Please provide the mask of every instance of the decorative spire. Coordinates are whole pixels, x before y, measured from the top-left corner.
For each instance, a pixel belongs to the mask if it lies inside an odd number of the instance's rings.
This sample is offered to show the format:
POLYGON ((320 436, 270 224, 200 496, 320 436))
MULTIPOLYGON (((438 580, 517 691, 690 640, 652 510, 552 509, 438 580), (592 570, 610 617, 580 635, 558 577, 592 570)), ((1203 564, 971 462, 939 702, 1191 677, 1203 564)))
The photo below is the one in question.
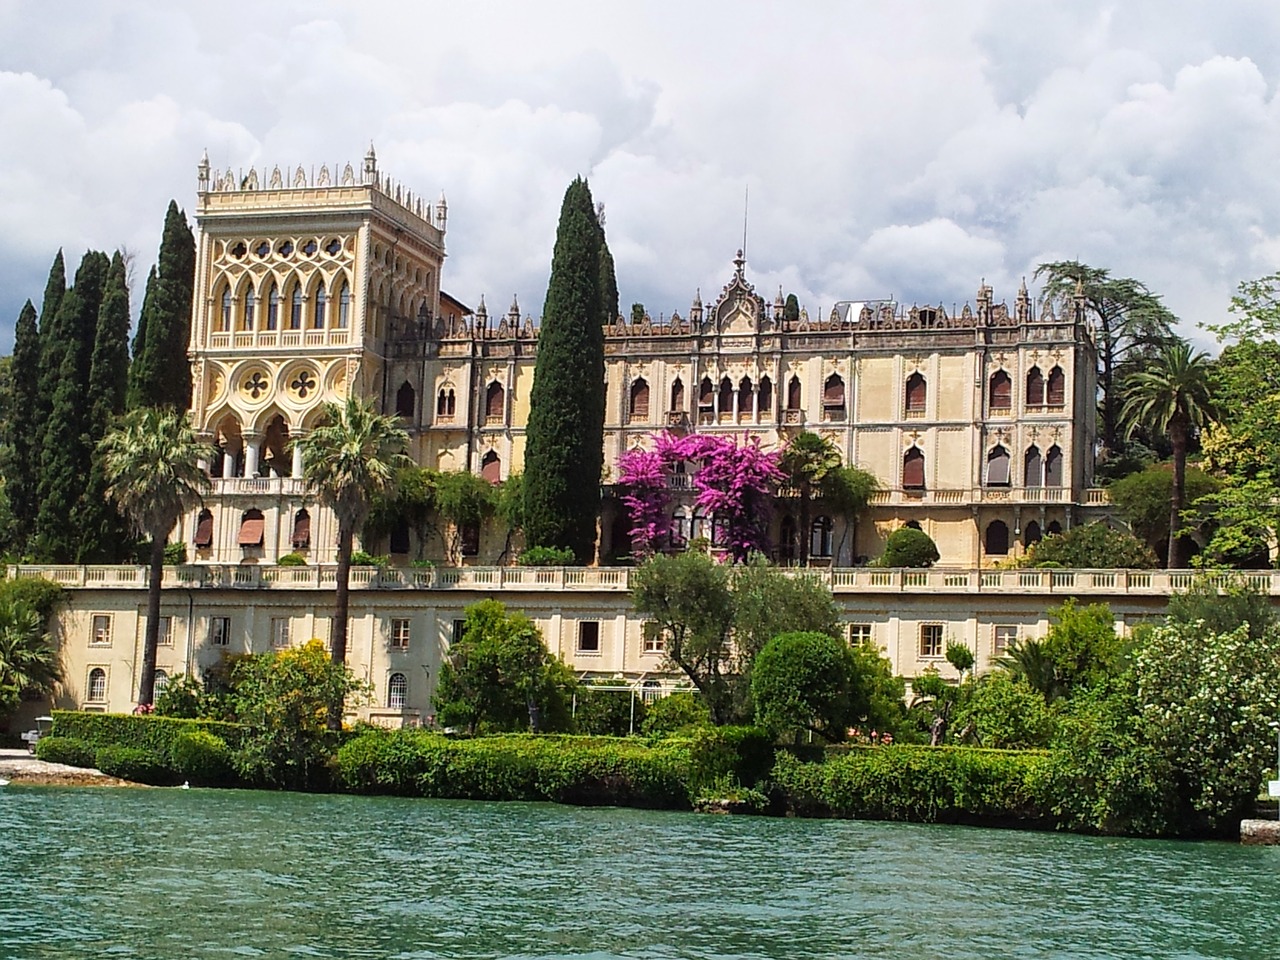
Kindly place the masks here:
POLYGON ((508 316, 518 319, 520 314, 517 297, 513 293, 513 300, 508 312, 508 316))
POLYGON ((203 191, 208 190, 210 179, 210 163, 206 147, 203 152, 198 167, 198 190, 203 191))
POLYGON ((487 318, 488 315, 484 295, 482 294, 475 314, 477 318, 487 318))
POLYGON ((366 184, 374 184, 377 180, 377 161, 376 154, 372 140, 371 140, 368 152, 366 153, 363 166, 363 182, 366 184))
POLYGON ((447 213, 448 207, 444 191, 442 190, 438 201, 435 208, 435 225, 441 232, 445 231, 447 223, 447 213))
POLYGON ((735 275, 737 279, 744 279, 744 268, 746 260, 742 249, 738 249, 736 257, 733 261, 735 265, 735 275))

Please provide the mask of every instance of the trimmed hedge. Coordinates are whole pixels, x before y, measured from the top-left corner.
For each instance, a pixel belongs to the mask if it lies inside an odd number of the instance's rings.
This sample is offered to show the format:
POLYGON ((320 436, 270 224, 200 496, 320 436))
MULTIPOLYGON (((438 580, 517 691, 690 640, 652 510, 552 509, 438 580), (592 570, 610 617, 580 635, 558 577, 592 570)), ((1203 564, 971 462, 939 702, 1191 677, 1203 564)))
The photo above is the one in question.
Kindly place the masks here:
POLYGON ((231 749, 222 738, 203 730, 190 730, 181 733, 172 740, 169 755, 169 764, 176 776, 200 786, 216 786, 234 782, 236 778, 231 749))
POLYGON ((554 737, 515 735, 456 740, 419 730, 382 731, 368 730, 348 741, 338 751, 336 765, 338 783, 349 792, 461 799, 546 801, 583 805, 612 805, 656 808, 689 809, 693 765, 687 744, 677 743, 652 747, 624 739, 554 737))
POLYGON ((152 715, 116 714, 55 710, 52 714, 54 735, 78 738, 91 744, 96 748, 111 745, 119 745, 148 750, 165 757, 169 756, 174 740, 181 735, 193 731, 201 731, 218 737, 232 749, 238 748, 246 732, 245 728, 238 724, 207 720, 192 720, 152 715))
MULTIPOLYGON (((47 760, 39 751, 46 741, 69 741, 80 746, 68 754, 86 761, 76 765, 93 766, 113 776, 144 783, 165 784, 186 780, 199 785, 226 785, 236 782, 231 756, 241 743, 246 731, 241 725, 209 720, 192 720, 152 715, 110 714, 54 710, 53 736, 45 738, 37 744, 37 755, 47 760), (103 750, 109 750, 106 761, 113 769, 103 767, 103 750), (131 752, 123 754, 115 753, 118 748, 131 752)), ((54 750, 65 749, 55 744, 54 750)))
POLYGON ((108 775, 133 782, 159 786, 170 785, 176 782, 174 773, 164 757, 150 750, 118 745, 108 745, 97 750, 96 761, 98 769, 108 775))
POLYGON ((944 823, 997 823, 1035 827, 1053 827, 1055 794, 1050 756, 1047 752, 893 745, 870 747, 854 747, 828 756, 824 763, 807 763, 786 752, 779 755, 772 772, 774 786, 783 792, 789 810, 796 815, 944 823))
POLYGON ((93 768, 96 764, 96 749, 94 745, 80 738, 49 735, 37 741, 35 754, 37 758, 45 762, 56 763, 85 768, 93 768))

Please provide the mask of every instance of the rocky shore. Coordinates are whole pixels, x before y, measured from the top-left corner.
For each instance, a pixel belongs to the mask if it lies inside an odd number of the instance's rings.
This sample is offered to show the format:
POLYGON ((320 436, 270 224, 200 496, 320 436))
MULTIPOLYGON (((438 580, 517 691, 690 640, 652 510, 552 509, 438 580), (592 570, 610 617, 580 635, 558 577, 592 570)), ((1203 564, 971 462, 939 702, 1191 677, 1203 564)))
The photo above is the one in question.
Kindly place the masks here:
POLYGON ((30 754, 24 749, 2 749, 0 753, 0 779, 8 780, 15 785, 60 786, 135 786, 131 783, 107 775, 95 769, 88 769, 41 761, 30 754))

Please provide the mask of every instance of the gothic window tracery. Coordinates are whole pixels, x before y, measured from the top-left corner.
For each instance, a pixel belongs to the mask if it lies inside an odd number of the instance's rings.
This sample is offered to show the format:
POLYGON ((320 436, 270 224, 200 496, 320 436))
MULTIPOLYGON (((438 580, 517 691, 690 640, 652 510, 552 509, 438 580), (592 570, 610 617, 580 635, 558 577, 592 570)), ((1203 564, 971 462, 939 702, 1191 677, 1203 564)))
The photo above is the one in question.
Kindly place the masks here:
POLYGON ((1033 366, 1028 372, 1026 380, 1026 406, 1031 407, 1040 407, 1045 405, 1045 385, 1043 375, 1038 366, 1033 366))
POLYGON ((326 324, 327 300, 323 279, 316 287, 314 297, 313 320, 313 328, 319 330, 324 328, 326 324))
POLYGON ((295 281, 291 296, 289 330, 300 330, 302 326, 303 302, 303 296, 300 282, 295 281))
POLYGON ((633 381, 630 390, 628 420, 636 422, 646 422, 649 418, 649 386, 646 380, 642 377, 633 381))
POLYGON ((351 301, 351 297, 349 284, 344 280, 340 289, 338 318, 337 327, 340 329, 346 329, 349 325, 349 320, 351 301))
POLYGON ((915 372, 908 377, 905 386, 905 410, 907 418, 920 418, 925 416, 927 404, 927 381, 921 373, 915 372))
POLYGON ((989 383, 989 410, 993 413, 1008 413, 1012 406, 1012 381, 1008 373, 1003 370, 998 370, 991 375, 989 383))
POLYGON ((912 446, 904 454, 902 464, 902 486, 904 490, 923 490, 925 486, 925 454, 920 448, 912 446))
POLYGON ((1047 381, 1046 398, 1046 405, 1052 407, 1060 407, 1065 405, 1065 374, 1061 367, 1055 365, 1051 370, 1047 381))
POLYGON ((267 299, 267 312, 265 329, 269 331, 274 331, 278 329, 279 306, 279 294, 277 286, 274 280, 270 282, 267 299))

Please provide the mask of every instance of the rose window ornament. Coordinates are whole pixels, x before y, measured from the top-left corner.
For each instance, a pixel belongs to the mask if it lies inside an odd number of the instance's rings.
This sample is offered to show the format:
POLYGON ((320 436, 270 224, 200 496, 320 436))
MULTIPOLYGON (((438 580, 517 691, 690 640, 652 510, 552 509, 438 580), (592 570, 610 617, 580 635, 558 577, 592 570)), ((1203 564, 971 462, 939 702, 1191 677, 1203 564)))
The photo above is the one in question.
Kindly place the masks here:
POLYGON ((315 378, 309 371, 303 370, 290 382, 290 387, 298 397, 300 399, 306 399, 309 394, 313 393, 316 389, 318 384, 315 378))
POLYGON ((263 375, 261 371, 254 371, 250 377, 244 382, 243 389, 253 400, 257 400, 261 396, 270 388, 270 383, 263 375))

